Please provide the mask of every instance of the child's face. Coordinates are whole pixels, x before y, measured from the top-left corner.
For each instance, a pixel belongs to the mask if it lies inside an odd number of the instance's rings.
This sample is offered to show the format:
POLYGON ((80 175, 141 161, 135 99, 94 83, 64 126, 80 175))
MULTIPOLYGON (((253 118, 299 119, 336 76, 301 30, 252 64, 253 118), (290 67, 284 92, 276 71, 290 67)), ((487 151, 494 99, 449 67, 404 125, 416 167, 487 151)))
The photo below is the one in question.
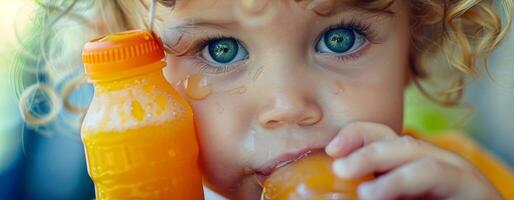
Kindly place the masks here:
MULTIPOLYGON (((345 124, 351 121, 370 121, 385 124, 400 132, 402 127, 403 97, 404 88, 408 81, 409 20, 407 4, 403 1, 396 1, 390 9, 394 14, 383 12, 371 13, 344 5, 333 11, 328 16, 322 7, 309 10, 306 1, 270 1, 266 10, 244 9, 239 1, 229 0, 191 0, 179 1, 170 16, 161 16, 165 21, 163 38, 172 49, 185 55, 168 55, 168 66, 165 70, 167 78, 188 100, 193 107, 201 150, 201 163, 207 181, 218 191, 228 196, 242 198, 257 198, 260 191, 257 180, 278 162, 294 158, 303 152, 310 150, 323 149, 345 124)), ((259 0, 259 4, 266 4, 259 0)))

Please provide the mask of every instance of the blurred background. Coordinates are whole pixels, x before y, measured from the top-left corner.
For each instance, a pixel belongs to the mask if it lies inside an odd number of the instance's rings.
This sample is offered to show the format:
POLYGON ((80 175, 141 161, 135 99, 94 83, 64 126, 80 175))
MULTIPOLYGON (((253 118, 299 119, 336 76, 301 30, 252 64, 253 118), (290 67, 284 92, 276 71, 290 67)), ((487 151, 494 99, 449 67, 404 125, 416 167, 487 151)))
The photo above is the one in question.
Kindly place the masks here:
MULTIPOLYGON (((30 37, 31 30, 38 28, 34 20, 35 3, 30 0, 0 0, 0 143, 0 199, 94 199, 94 187, 87 174, 83 148, 80 140, 78 127, 52 124, 44 127, 33 128, 25 124, 21 117, 18 100, 21 92, 37 80, 44 83, 46 79, 39 72, 13 69, 13 63, 20 62, 13 59, 20 49, 37 49, 37 47, 23 46, 30 37), (22 35, 28 37, 16 37, 22 35)), ((441 107, 429 101, 413 88, 408 90, 405 123, 407 127, 429 134, 440 134, 449 130, 460 130, 469 134, 490 151, 509 165, 514 168, 514 146, 510 143, 514 142, 514 55, 514 31, 512 31, 504 43, 490 58, 490 69, 495 81, 486 77, 471 84, 465 94, 465 105, 450 109, 441 107)), ((92 93, 91 87, 85 86, 79 89, 84 95, 73 101, 87 104, 92 93)), ((41 108, 39 112, 44 113, 49 105, 42 101, 32 103, 41 108)), ((62 112, 59 117, 68 119, 71 115, 62 112)), ((37 59, 28 64, 39 65, 37 59)))

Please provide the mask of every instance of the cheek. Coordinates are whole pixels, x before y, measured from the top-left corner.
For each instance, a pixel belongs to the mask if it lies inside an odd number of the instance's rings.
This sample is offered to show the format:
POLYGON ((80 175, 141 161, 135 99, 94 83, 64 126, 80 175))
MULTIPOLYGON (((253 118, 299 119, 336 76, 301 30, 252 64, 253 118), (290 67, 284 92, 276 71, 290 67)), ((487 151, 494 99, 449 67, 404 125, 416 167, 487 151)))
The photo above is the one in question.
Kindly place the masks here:
POLYGON ((198 138, 200 146, 200 163, 205 179, 209 185, 215 186, 215 190, 221 193, 229 194, 233 192, 244 176, 244 168, 240 162, 240 147, 243 135, 247 131, 251 117, 247 112, 248 105, 242 105, 245 101, 241 100, 242 96, 233 96, 222 93, 214 93, 201 100, 194 100, 187 98, 194 111, 195 123, 198 138))
POLYGON ((344 113, 352 120, 372 121, 388 125, 396 131, 400 133, 402 129, 403 111, 403 99, 405 83, 405 71, 408 66, 404 63, 395 63, 393 62, 385 65, 377 63, 373 66, 366 66, 374 68, 373 70, 368 70, 364 76, 356 77, 349 79, 338 79, 330 83, 332 90, 330 92, 336 101, 331 104, 338 104, 335 106, 341 108, 340 113, 344 113))
POLYGON ((326 91, 323 99, 325 106, 324 110, 339 119, 330 119, 337 121, 370 121, 384 124, 389 126, 399 133, 402 131, 403 113, 403 99, 408 66, 406 50, 399 48, 403 45, 397 45, 396 50, 391 53, 377 53, 380 47, 370 52, 373 56, 365 62, 356 65, 355 71, 350 71, 347 73, 341 73, 337 76, 326 82, 327 86, 324 88, 330 88, 330 90, 326 91))
POLYGON ((346 97, 342 97, 347 104, 348 112, 352 113, 353 120, 361 120, 381 123, 389 126, 397 132, 401 132, 402 128, 403 108, 403 89, 401 86, 393 87, 389 87, 381 85, 360 85, 355 87, 349 86, 346 93, 346 97))
POLYGON ((364 67, 369 69, 364 73, 359 75, 352 81, 346 82, 345 92, 342 98, 346 98, 346 102, 348 102, 348 108, 355 114, 356 120, 364 120, 381 123, 389 126, 398 133, 401 133, 403 126, 403 116, 404 92, 408 75, 409 62, 408 61, 408 45, 407 34, 402 31, 398 31, 398 35, 391 37, 388 41, 371 53, 373 57, 364 67))
POLYGON ((238 149, 241 143, 242 137, 248 128, 249 116, 244 114, 245 113, 243 105, 236 106, 242 102, 238 101, 234 98, 230 100, 216 95, 211 95, 211 96, 201 101, 194 101, 190 102, 193 108, 198 135, 202 148, 202 152, 205 156, 204 160, 215 165, 238 165, 236 157, 239 157, 237 149, 238 149), (231 158, 225 162, 219 162, 219 159, 231 158))
MULTIPOLYGON (((195 107, 195 116, 202 116, 195 119, 198 133, 198 137, 200 145, 201 159, 200 161, 204 176, 209 183, 216 186, 216 188, 221 188, 224 190, 231 187, 241 176, 242 172, 240 168, 233 158, 237 156, 235 147, 239 141, 232 135, 233 131, 230 123, 221 123, 221 120, 213 121, 216 117, 209 116, 209 114, 202 112, 206 111, 195 107), (221 124, 213 124, 217 122, 221 124)), ((217 119, 222 119, 218 117, 217 119)))

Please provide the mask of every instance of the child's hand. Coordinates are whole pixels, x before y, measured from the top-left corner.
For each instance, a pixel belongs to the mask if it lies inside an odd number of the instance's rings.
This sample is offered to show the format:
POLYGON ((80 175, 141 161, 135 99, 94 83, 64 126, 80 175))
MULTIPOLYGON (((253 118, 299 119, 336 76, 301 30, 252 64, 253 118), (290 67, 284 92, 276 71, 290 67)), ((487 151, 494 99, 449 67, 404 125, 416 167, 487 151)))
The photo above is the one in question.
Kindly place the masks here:
POLYGON ((406 197, 430 197, 440 199, 502 199, 499 193, 480 172, 465 160, 457 155, 439 148, 427 142, 407 136, 400 136, 387 126, 380 124, 365 122, 356 122, 346 125, 326 148, 326 152, 332 157, 337 158, 333 166, 334 173, 343 178, 355 178, 374 173, 383 174, 374 180, 363 184, 359 187, 358 191, 360 199, 394 199, 406 197))

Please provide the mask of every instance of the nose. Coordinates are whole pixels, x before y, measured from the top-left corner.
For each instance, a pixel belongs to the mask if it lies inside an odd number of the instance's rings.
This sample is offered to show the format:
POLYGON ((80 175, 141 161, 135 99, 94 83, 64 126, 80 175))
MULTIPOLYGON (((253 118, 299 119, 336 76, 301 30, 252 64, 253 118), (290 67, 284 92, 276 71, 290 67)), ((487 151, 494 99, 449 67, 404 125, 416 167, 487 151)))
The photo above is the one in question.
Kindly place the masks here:
MULTIPOLYGON (((260 59, 255 61, 255 66, 264 66, 262 73, 258 79, 254 83, 254 87, 256 91, 254 98, 258 100, 256 116, 258 123, 265 128, 274 128, 286 125, 293 125, 305 127, 314 125, 320 122, 324 116, 321 107, 321 97, 318 91, 312 89, 320 86, 319 75, 311 65, 305 54, 303 44, 296 41, 303 41, 305 38, 295 35, 293 36, 286 32, 282 32, 279 34, 273 34, 263 31, 263 37, 269 38, 266 42, 259 44, 266 50, 257 52, 260 59), (275 45, 280 42, 288 45, 275 45)), ((301 23, 290 25, 293 27, 300 26, 301 23)), ((282 21, 285 23, 291 23, 288 21, 282 21)))
POLYGON ((258 115, 258 120, 261 125, 266 128, 273 128, 278 127, 282 125, 289 124, 296 124, 300 126, 311 126, 319 122, 322 118, 322 111, 316 103, 310 102, 304 97, 303 97, 298 93, 281 91, 280 94, 274 95, 271 104, 261 110, 258 115))

